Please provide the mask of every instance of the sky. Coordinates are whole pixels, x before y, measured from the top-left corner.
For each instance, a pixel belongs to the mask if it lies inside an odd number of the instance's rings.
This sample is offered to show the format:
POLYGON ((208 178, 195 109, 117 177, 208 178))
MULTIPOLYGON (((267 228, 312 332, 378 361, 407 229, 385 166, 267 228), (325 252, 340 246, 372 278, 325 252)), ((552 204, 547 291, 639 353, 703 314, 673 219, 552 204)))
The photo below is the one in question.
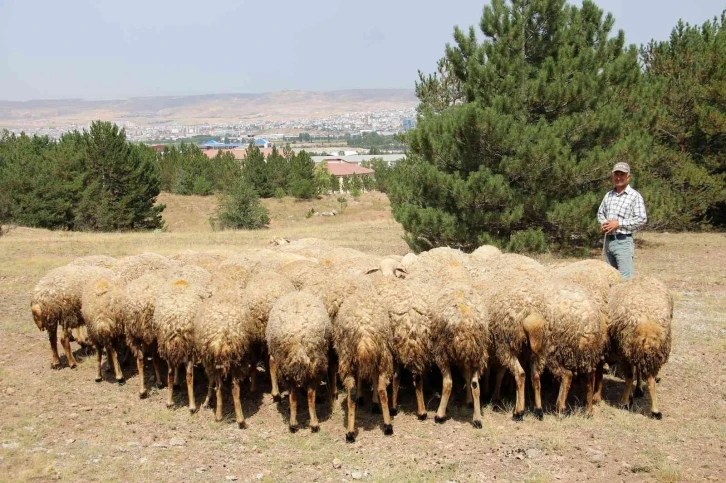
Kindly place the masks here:
MULTIPOLYGON (((253 1, 246 0, 133 0, 115 1, 83 0, 0 0, 0 100, 62 99, 66 98, 113 99, 147 96, 261 92, 296 89, 318 91, 375 88, 413 88, 418 70, 433 72, 456 25, 464 28, 478 24, 485 0, 370 0, 362 1, 321 0, 253 1)), ((598 0, 598 5, 616 17, 616 28, 625 30, 627 42, 640 45, 653 38, 666 40, 679 18, 696 25, 721 14, 724 0, 598 0)))

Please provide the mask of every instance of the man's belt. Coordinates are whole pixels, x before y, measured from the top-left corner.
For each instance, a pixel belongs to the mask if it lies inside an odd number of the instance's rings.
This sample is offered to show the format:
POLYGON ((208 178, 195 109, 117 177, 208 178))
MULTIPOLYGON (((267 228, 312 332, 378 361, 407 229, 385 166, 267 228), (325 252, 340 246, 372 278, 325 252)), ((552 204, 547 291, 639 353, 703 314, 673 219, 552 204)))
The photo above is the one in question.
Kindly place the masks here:
POLYGON ((610 240, 615 240, 613 239, 621 240, 625 240, 630 237, 632 237, 632 235, 630 234, 613 234, 615 235, 609 234, 611 235, 607 235, 607 239, 610 240))

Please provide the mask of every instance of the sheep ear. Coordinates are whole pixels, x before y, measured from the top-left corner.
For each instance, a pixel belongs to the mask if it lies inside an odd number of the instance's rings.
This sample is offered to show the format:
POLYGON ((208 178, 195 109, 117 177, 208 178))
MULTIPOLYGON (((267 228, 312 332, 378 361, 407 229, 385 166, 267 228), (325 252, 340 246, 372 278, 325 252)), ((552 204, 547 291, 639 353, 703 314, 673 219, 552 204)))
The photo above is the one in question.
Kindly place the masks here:
POLYGON ((380 271, 380 268, 372 268, 365 272, 366 275, 380 271))
POLYGON ((404 268, 398 267, 395 269, 394 270, 394 275, 398 278, 402 278, 402 279, 406 278, 406 277, 408 273, 404 268))

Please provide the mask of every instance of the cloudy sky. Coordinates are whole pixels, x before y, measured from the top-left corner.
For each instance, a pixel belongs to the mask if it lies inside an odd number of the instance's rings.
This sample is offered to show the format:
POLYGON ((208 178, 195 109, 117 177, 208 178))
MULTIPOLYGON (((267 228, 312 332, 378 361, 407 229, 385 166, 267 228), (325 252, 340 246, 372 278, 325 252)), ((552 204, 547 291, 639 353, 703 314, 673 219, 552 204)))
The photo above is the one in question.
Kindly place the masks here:
MULTIPOLYGON (((128 0, 111 2, 94 0, 0 0, 0 100, 20 100, 65 98, 112 99, 142 96, 274 91, 283 89, 330 90, 361 88, 412 88, 419 69, 430 72, 451 38, 454 24, 463 27, 478 23, 485 1, 472 0, 422 1, 410 0, 373 0, 351 2, 336 0, 279 1, 209 0, 128 0)), ((652 38, 666 39, 679 17, 695 25, 722 13, 724 0, 598 0, 599 5, 616 16, 616 28, 624 28, 628 42, 642 44, 652 38)))

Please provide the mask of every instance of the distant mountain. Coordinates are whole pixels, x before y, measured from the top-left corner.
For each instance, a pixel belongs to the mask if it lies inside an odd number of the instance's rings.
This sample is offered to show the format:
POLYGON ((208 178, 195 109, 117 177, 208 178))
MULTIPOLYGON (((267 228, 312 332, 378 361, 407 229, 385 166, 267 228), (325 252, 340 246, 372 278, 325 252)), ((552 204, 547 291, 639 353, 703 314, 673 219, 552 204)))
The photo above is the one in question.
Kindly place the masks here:
POLYGON ((86 124, 93 120, 129 121, 139 124, 189 124, 235 122, 254 119, 281 120, 323 117, 352 111, 378 111, 386 109, 402 109, 414 107, 419 103, 412 90, 402 89, 360 89, 323 92, 293 90, 254 94, 220 94, 185 96, 142 97, 119 100, 104 100, 96 101, 79 99, 16 101, 0 101, 0 127, 33 127, 76 124, 86 124))

